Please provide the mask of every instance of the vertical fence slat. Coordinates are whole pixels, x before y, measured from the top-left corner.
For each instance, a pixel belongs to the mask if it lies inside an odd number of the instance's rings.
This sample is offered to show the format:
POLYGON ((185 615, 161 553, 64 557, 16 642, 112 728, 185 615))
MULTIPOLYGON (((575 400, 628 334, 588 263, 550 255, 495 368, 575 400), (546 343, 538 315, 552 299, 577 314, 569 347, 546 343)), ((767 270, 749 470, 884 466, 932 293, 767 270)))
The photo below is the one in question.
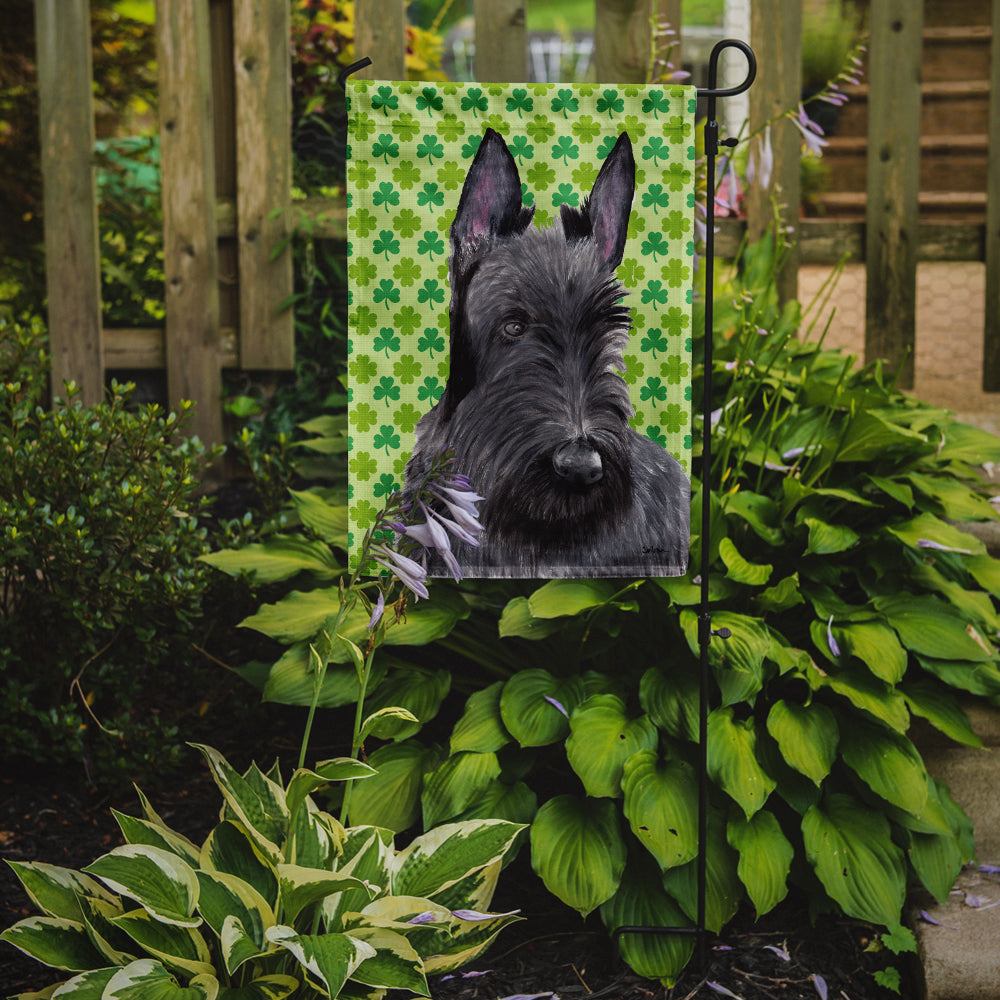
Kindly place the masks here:
POLYGON ((990 94, 986 234, 985 248, 986 270, 986 288, 983 369, 983 390, 991 392, 1000 391, 1000 0, 993 0, 992 11, 991 72, 990 94))
POLYGON ((648 79, 651 46, 650 31, 650 19, 658 0, 595 0, 594 61, 597 83, 619 84, 624 83, 644 83, 648 79))
POLYGON ((477 80, 487 82, 519 82, 525 80, 527 68, 525 14, 525 0, 474 0, 474 24, 475 54, 474 73, 477 80))
POLYGON ((205 0, 161 0, 157 5, 156 35, 159 84, 161 157, 164 227, 164 265, 166 280, 166 343, 168 394, 171 405, 186 398, 198 402, 192 429, 203 441, 216 443, 222 441, 219 340, 218 257, 215 206, 214 151, 208 4, 205 0))
MULTIPOLYGON (((755 51, 759 73, 749 92, 750 130, 754 132, 770 120, 797 106, 801 97, 801 62, 802 6, 799 0, 761 0, 751 5, 751 42, 755 51)), ((786 120, 777 120, 771 128, 774 166, 769 186, 764 190, 757 181, 751 186, 747 199, 748 231, 751 239, 760 239, 774 219, 773 201, 780 205, 781 225, 794 229, 792 246, 777 279, 779 299, 786 301, 797 297, 799 259, 799 224, 801 136, 793 124, 786 120)), ((735 132, 740 123, 732 122, 728 131, 735 132)))
POLYGON ((239 344, 241 367, 248 369, 290 369, 294 367, 294 340, 293 313, 280 305, 291 295, 293 278, 288 212, 284 210, 291 202, 290 75, 290 9, 287 0, 250 0, 234 4, 234 62, 236 90, 237 208, 240 301, 239 344), (284 241, 286 247, 275 256, 275 249, 284 241))
POLYGON ((916 308, 916 268, 918 243, 919 181, 923 3, 912 0, 871 0, 870 25, 866 238, 866 315, 865 360, 886 359, 894 370, 900 366, 900 388, 913 387, 916 308))
POLYGON ((103 398, 103 354, 101 338, 100 277, 94 156, 91 42, 88 0, 35 0, 42 165, 44 185, 44 220, 50 350, 52 355, 52 393, 62 395, 63 381, 74 380, 80 388, 83 403, 94 404, 103 398))
POLYGON ((360 78, 391 80, 405 80, 405 29, 406 25, 405 0, 365 0, 355 4, 355 54, 358 59, 367 56, 372 59, 372 65, 355 74, 360 78))

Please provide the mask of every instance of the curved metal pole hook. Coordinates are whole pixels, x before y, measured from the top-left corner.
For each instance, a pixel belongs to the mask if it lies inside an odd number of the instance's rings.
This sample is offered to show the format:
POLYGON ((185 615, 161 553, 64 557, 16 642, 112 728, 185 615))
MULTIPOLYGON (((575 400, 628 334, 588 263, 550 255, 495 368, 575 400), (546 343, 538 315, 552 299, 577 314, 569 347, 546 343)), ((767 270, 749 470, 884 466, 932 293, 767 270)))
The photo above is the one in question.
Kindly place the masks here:
POLYGON ((372 64, 372 60, 367 56, 343 68, 339 73, 337 77, 337 84, 342 90, 346 90, 346 81, 349 76, 358 71, 372 64))
POLYGON ((708 77, 709 84, 708 88, 699 88, 697 92, 698 96, 704 96, 710 99, 721 97, 735 96, 748 90, 754 81, 757 73, 757 65, 755 55, 749 44, 741 40, 735 39, 723 39, 714 46, 709 58, 708 77), (722 52, 728 48, 736 48, 743 52, 747 60, 748 66, 747 76, 742 83, 734 87, 721 89, 717 87, 718 63, 722 52))

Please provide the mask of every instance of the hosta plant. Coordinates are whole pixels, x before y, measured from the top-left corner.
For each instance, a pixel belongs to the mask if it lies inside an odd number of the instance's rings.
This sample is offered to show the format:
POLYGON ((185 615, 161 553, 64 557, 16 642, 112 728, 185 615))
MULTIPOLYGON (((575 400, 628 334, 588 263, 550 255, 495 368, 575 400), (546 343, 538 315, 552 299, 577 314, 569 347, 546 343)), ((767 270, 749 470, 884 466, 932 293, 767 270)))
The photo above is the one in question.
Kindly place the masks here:
POLYGON ((397 850, 390 830, 371 826, 346 827, 317 807, 311 795, 328 782, 370 780, 374 769, 352 758, 339 758, 297 770, 285 784, 276 767, 265 773, 254 764, 241 775, 216 750, 201 746, 224 802, 220 820, 200 846, 167 826, 141 794, 142 819, 115 813, 126 841, 79 872, 42 863, 10 863, 40 913, 6 929, 0 938, 66 975, 65 982, 37 996, 85 1000, 275 1000, 286 997, 380 998, 394 988, 428 997, 427 975, 453 969, 477 956, 516 913, 487 913, 502 862, 522 827, 502 820, 448 823, 397 850))

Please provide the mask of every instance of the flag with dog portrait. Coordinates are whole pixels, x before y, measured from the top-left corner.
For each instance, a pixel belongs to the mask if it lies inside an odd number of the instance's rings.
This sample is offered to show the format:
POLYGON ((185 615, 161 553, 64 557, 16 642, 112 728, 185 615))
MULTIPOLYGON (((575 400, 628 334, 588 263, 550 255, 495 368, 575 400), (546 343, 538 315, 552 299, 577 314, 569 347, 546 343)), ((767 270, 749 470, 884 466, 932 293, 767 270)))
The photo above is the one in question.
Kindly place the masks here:
POLYGON ((348 192, 350 516, 351 555, 392 492, 413 496, 439 454, 453 455, 452 469, 471 480, 483 528, 477 543, 455 534, 451 545, 465 575, 492 577, 671 576, 687 571, 690 509, 692 293, 694 261, 694 89, 680 86, 349 82, 348 192))

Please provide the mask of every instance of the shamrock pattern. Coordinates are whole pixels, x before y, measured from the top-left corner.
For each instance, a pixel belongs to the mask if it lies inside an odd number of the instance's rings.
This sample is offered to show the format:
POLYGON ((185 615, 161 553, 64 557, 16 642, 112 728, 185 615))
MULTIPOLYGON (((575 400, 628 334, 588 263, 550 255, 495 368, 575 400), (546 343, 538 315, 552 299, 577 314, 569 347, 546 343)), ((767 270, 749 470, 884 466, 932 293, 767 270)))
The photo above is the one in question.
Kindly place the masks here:
POLYGON ((621 131, 628 131, 636 158, 636 189, 624 258, 617 275, 626 288, 634 327, 625 356, 627 381, 635 411, 631 426, 674 454, 690 473, 694 145, 695 92, 692 87, 394 82, 350 79, 347 84, 348 124, 349 458, 349 546, 353 566, 362 536, 390 492, 401 485, 418 419, 439 400, 447 380, 449 230, 467 172, 487 127, 500 132, 519 167, 525 205, 534 205, 536 226, 550 225, 562 204, 580 206, 621 131))

